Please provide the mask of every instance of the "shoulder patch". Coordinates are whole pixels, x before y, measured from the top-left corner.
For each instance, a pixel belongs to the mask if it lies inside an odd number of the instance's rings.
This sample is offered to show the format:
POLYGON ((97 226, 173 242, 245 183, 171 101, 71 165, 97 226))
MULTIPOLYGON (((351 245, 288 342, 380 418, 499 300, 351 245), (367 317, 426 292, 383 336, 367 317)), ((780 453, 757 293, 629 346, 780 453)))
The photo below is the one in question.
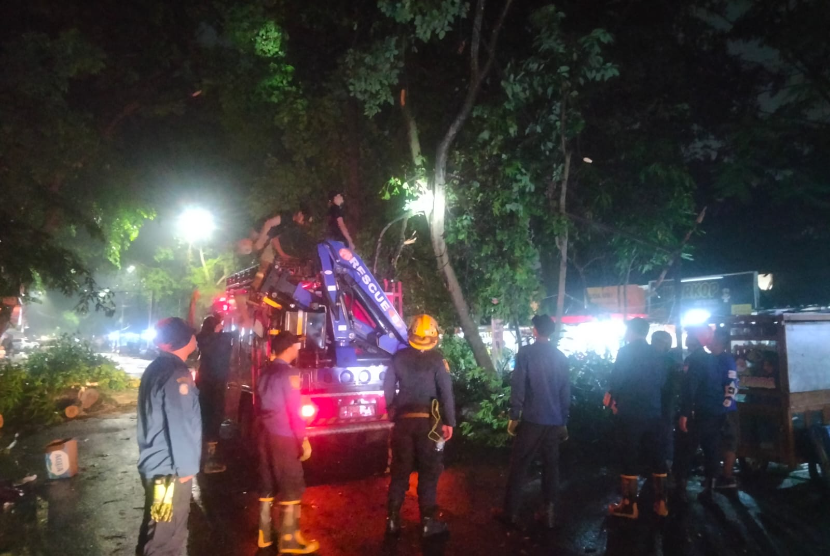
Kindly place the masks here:
POLYGON ((300 390, 301 386, 301 380, 300 376, 296 375, 292 375, 288 377, 292 388, 296 390, 300 390))
POLYGON ((179 391, 180 395, 184 396, 188 395, 189 391, 189 385, 184 382, 179 384, 179 391))

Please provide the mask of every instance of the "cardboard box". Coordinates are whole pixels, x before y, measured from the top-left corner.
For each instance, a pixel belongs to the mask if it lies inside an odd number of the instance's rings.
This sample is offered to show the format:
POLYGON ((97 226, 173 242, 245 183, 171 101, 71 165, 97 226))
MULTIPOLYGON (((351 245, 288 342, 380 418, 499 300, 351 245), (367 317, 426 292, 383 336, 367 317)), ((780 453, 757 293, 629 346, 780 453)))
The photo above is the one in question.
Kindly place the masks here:
POLYGON ((71 438, 67 439, 55 440, 46 446, 45 451, 45 458, 47 471, 49 479, 56 479, 69 478, 75 476, 78 472, 78 448, 76 439, 71 438))

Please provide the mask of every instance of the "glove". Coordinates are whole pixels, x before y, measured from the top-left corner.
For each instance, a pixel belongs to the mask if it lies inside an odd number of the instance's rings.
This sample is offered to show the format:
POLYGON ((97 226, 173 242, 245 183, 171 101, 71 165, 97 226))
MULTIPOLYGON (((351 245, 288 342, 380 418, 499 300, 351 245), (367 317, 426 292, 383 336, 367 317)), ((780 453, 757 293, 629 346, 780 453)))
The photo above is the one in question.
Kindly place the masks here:
POLYGON ((516 436, 518 427, 520 422, 519 420, 509 420, 507 428, 507 431, 508 435, 512 436, 516 436))
POLYGON ((173 509, 172 500, 176 482, 174 477, 170 476, 156 479, 154 482, 154 494, 153 501, 150 512, 151 519, 156 522, 171 522, 173 509))
POLYGON ((307 437, 302 440, 302 453, 298 460, 301 462, 305 462, 310 458, 312 453, 312 449, 309 441, 307 437))

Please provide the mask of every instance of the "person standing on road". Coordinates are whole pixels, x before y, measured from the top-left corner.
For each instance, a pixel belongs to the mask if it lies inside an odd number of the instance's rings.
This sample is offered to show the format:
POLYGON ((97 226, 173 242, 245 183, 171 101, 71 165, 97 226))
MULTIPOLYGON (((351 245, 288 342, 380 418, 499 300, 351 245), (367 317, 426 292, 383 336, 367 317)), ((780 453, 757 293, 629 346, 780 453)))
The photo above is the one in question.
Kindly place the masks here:
POLYGON ((639 513, 637 502, 638 488, 638 470, 641 453, 650 468, 654 485, 654 501, 653 510, 660 518, 668 515, 666 499, 668 466, 666 461, 663 416, 663 394, 668 370, 665 357, 646 341, 649 329, 649 322, 641 318, 628 320, 625 338, 627 344, 619 350, 610 379, 611 387, 604 400, 606 406, 616 407, 618 451, 622 466, 621 482, 622 500, 609 506, 609 515, 637 520, 639 513))
POLYGON ((203 427, 203 438, 206 444, 207 455, 203 471, 208 474, 225 472, 226 467, 217 451, 221 426, 225 411, 225 396, 229 374, 233 334, 223 332, 223 322, 221 316, 211 315, 204 319, 200 332, 196 337, 199 351, 199 367, 196 382, 198 388, 203 427))
POLYGON ((679 393, 682 374, 682 355, 675 353, 672 349, 672 337, 668 332, 660 330, 654 332, 651 337, 651 345, 657 352, 663 356, 667 371, 666 381, 663 389, 662 404, 662 414, 665 446, 664 453, 667 463, 667 468, 671 469, 674 457, 674 426, 679 416, 679 393))
POLYGON ((570 402, 569 364, 566 356, 548 340, 555 328, 553 320, 547 315, 535 315, 532 320, 535 343, 519 348, 511 381, 511 391, 508 430, 508 435, 516 437, 513 443, 507 488, 502 519, 512 526, 518 526, 523 487, 526 482, 528 472, 536 457, 540 454, 543 462, 542 477, 542 490, 544 501, 544 525, 551 530, 555 524, 555 508, 559 479, 559 445, 568 438, 567 426, 570 402))
POLYGON ((686 344, 690 352, 684 363, 684 375, 681 387, 681 408, 678 426, 679 430, 675 463, 677 497, 682 503, 687 500, 686 488, 692 459, 700 444, 704 453, 705 487, 700 496, 701 500, 711 499, 714 483, 719 467, 721 432, 721 425, 723 420, 724 382, 713 355, 706 351, 705 347, 711 343, 712 331, 709 326, 688 327, 686 344))
POLYGON ((260 517, 258 545, 261 549, 273 545, 271 512, 275 494, 281 510, 278 545, 279 553, 302 554, 312 554, 320 548, 316 540, 305 540, 300 529, 301 499, 305 489, 304 473, 302 463, 311 457, 311 448, 301 414, 300 381, 299 371, 290 364, 297 359, 301 345, 300 338, 289 332, 281 332, 271 340, 271 354, 272 360, 263 372, 256 386, 257 394, 260 401, 258 449, 260 460, 260 517))
POLYGON ((738 379, 736 362, 730 352, 731 346, 731 339, 729 330, 725 328, 718 328, 714 333, 712 345, 712 351, 723 386, 723 416, 720 427, 723 458, 723 474, 716 480, 715 489, 737 489, 737 482, 733 474, 736 460, 736 454, 740 436, 740 427, 737 406, 738 379))
POLYGON ((438 324, 429 314, 414 317, 409 329, 409 347, 397 352, 388 367, 384 380, 384 391, 387 408, 394 423, 391 440, 392 458, 388 500, 387 535, 398 535, 401 525, 400 511, 409 485, 410 474, 414 471, 418 472, 418 497, 423 537, 427 537, 447 532, 447 525, 438 519, 437 493, 438 481, 443 469, 443 444, 451 439, 456 422, 455 410, 449 366, 440 350, 435 349, 439 341, 438 324))
POLYGON ((193 477, 199 470, 201 451, 202 431, 198 392, 185 361, 196 348, 196 341, 192 328, 180 318, 167 318, 157 323, 155 343, 162 352, 147 368, 141 379, 138 398, 137 435, 139 451, 138 468, 145 491, 145 509, 136 553, 143 556, 180 556, 185 548, 193 477))
POLYGON ((336 190, 329 193, 329 207, 327 216, 326 231, 326 239, 335 240, 346 244, 351 250, 355 250, 355 246, 345 223, 343 209, 344 197, 340 191, 336 190))

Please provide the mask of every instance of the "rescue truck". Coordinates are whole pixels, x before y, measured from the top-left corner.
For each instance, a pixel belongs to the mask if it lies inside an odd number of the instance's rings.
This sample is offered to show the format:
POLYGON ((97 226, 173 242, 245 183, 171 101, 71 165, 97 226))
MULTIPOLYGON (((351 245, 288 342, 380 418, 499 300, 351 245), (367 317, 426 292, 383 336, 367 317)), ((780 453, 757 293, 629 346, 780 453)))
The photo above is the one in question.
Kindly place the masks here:
POLYGON ((256 383, 270 356, 270 337, 288 331, 302 337, 302 346, 295 367, 299 369, 302 400, 301 417, 306 421, 308 435, 316 453, 324 438, 337 441, 340 446, 354 451, 373 443, 380 443, 384 455, 391 423, 388 419, 382 386, 388 364, 394 354, 408 344, 407 329, 401 316, 403 296, 401 282, 385 282, 383 288, 356 253, 338 241, 326 241, 317 246, 316 259, 308 263, 292 265, 278 261, 266 267, 253 267, 234 274, 227 279, 225 295, 218 299, 215 308, 225 313, 226 330, 232 328, 236 330, 228 390, 226 412, 238 424, 243 440, 250 438, 257 406, 256 383))

